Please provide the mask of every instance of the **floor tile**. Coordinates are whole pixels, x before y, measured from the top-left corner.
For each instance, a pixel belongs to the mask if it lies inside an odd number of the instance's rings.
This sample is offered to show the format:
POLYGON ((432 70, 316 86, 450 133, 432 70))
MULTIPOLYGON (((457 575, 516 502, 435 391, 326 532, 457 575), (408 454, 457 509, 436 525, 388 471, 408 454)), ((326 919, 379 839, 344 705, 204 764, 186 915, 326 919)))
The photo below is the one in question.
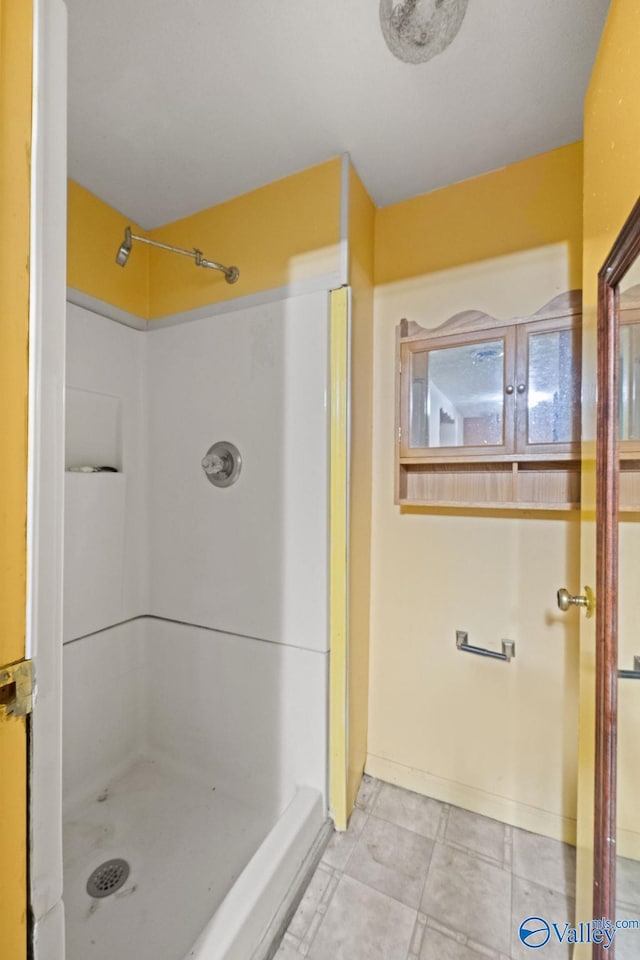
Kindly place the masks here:
MULTIPOLYGON (((334 835, 292 921, 277 958, 285 960, 399 960, 531 960, 531 949, 520 942, 517 931, 525 918, 537 915, 560 924, 573 923, 575 854, 573 848, 365 776, 348 831, 334 835), (514 875, 508 871, 513 857, 514 875)), ((639 960, 640 930, 618 931, 618 960, 639 960)), ((633 861, 622 861, 618 886, 632 899, 639 892, 640 872, 633 861)), ((545 960, 568 960, 570 945, 558 943, 554 936, 544 949, 545 960)), ((632 905, 621 901, 617 917, 636 919, 632 905)))
POLYGON ((383 960, 406 960, 417 912, 391 898, 369 888, 351 877, 343 876, 333 897, 331 903, 308 954, 309 960, 383 960))
POLYGON ((289 926, 289 933, 301 939, 304 937, 319 906, 324 893, 328 886, 332 876, 332 871, 320 863, 311 879, 303 897, 289 926))
POLYGON ((492 819, 455 807, 451 807, 449 813, 446 832, 446 840, 459 844, 479 854, 489 857, 502 863, 504 859, 505 825, 492 819))
MULTIPOLYGON (((530 917, 539 917, 551 924, 555 922, 564 927, 565 923, 574 924, 575 906, 573 899, 567 895, 518 877, 514 877, 512 893, 512 917, 511 922, 512 936, 511 955, 514 960, 531 960, 532 948, 523 944, 518 936, 518 932, 523 921, 530 917)), ((544 960, 569 960, 571 953, 571 946, 565 943, 560 943, 553 933, 544 948, 544 960)))
POLYGON ((278 951, 275 955, 274 960, 301 960, 301 955, 298 950, 287 942, 283 941, 280 946, 278 951))
POLYGON ((338 870, 343 870, 352 852, 367 819, 367 814, 355 807, 351 816, 347 830, 334 833, 323 855, 322 860, 325 864, 338 870))
POLYGON ((420 960, 487 960, 487 954, 479 952, 431 928, 427 928, 423 942, 420 960))
MULTIPOLYGON (((637 960, 640 955, 640 927, 635 929, 621 929, 616 931, 615 938, 616 945, 615 949, 616 953, 616 960, 637 960)), ((618 905, 616 912, 616 918, 620 920, 635 920, 640 922, 640 912, 629 911, 624 905, 618 905)))
POLYGON ((513 874, 562 893, 567 892, 571 897, 575 896, 575 881, 576 861, 575 848, 559 841, 517 829, 513 829, 513 874))
POLYGON ((617 900, 622 903, 629 906, 636 911, 640 911, 640 862, 628 858, 618 857, 616 867, 616 892, 617 900))
POLYGON ((346 867, 346 873, 365 884, 416 909, 419 905, 428 869, 434 842, 418 834, 376 817, 372 815, 366 823, 346 867))
POLYGON ((367 813, 371 812, 374 803, 382 782, 365 774, 363 777, 356 801, 356 806, 367 813))
POLYGON ((451 929, 458 930, 472 939, 497 951, 508 953, 510 936, 510 875, 499 867, 443 843, 435 843, 433 854, 420 910, 451 929))
POLYGON ((436 839, 441 818, 446 806, 438 801, 383 782, 372 812, 378 817, 432 839, 436 839))
POLYGON ((412 960, 419 955, 421 948, 425 931, 427 918, 424 914, 418 913, 412 936, 410 947, 410 955, 409 960, 412 960))

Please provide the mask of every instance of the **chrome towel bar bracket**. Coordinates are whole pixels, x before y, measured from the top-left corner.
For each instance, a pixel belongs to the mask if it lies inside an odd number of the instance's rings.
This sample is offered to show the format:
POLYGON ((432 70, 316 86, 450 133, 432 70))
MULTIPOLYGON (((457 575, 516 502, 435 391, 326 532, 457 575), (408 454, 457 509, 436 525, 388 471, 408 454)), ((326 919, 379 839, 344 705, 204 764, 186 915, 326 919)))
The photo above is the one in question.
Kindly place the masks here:
POLYGON ((468 634, 466 631, 456 630, 456 647, 461 651, 474 654, 481 656, 509 662, 515 657, 515 641, 502 639, 502 653, 468 644, 468 634))
POLYGON ((636 679, 640 680, 640 656, 634 656, 634 670, 618 670, 618 677, 621 679, 636 679))

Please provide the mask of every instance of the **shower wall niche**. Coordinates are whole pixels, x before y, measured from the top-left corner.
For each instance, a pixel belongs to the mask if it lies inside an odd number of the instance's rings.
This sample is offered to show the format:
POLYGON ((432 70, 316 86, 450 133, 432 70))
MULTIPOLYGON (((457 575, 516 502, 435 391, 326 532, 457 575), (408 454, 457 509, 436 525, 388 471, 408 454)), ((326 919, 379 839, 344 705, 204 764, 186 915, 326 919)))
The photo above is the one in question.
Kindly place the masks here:
MULTIPOLYGON (((68 467, 112 466, 117 472, 66 472, 64 710, 65 884, 68 960, 82 960, 92 940, 105 945, 104 956, 182 960, 266 835, 296 803, 304 809, 305 843, 290 834, 296 869, 326 816, 328 484, 328 294, 323 292, 141 332, 77 307, 69 306, 67 374, 68 467), (131 859, 130 897, 106 899, 94 913, 85 887, 87 875, 109 856, 131 859), (242 453, 242 472, 234 485, 219 489, 208 481, 200 461, 217 440, 232 441, 242 453), (153 937, 140 919, 146 912, 182 918, 169 930, 160 922, 153 937), (103 840, 88 845, 86 835, 97 830, 103 840), (148 832, 156 810, 159 833, 148 832)), ((282 897, 292 879, 281 866, 262 897, 282 897)), ((256 925, 245 920, 237 928, 256 933, 256 925)))
POLYGON ((64 636, 66 642, 148 612, 148 605, 146 435, 147 413, 147 349, 145 334, 69 303, 67 311, 65 505, 64 636), (118 472, 84 473, 72 469, 108 467, 118 472))

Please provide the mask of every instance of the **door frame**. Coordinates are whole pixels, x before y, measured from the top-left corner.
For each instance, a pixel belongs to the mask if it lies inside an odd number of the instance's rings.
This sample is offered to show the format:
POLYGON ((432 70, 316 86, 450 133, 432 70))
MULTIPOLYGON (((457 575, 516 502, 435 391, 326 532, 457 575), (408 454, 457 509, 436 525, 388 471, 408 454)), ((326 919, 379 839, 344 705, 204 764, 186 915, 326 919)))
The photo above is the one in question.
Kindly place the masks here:
POLYGON ((329 622, 330 644, 329 703, 329 809, 337 831, 346 830, 350 812, 348 808, 349 714, 349 596, 348 581, 349 559, 350 389, 351 297, 350 288, 346 286, 330 291, 330 318, 329 411, 330 415, 329 540, 329 622))
MULTIPOLYGON (((596 702, 593 913, 597 917, 615 918, 616 866, 617 720, 618 664, 619 452, 619 284, 640 253, 640 198, 627 219, 598 275, 597 370, 596 501, 596 551, 597 563, 596 586, 596 702)), ((611 951, 596 943, 593 952, 594 960, 611 958, 611 951)))
POLYGON ((30 274, 29 309, 29 420, 27 520, 27 656, 33 660, 35 681, 29 765, 29 900, 33 959, 64 960, 64 917, 62 901, 62 598, 64 482, 64 385, 66 302, 67 202, 67 11, 63 0, 34 0, 30 274))

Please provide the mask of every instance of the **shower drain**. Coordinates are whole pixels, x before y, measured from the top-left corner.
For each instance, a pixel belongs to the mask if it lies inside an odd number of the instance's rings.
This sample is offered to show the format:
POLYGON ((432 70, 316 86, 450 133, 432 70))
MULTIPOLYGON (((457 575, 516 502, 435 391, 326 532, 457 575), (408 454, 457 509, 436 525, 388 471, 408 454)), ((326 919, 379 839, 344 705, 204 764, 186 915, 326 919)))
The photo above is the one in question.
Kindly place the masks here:
POLYGON ((116 892, 124 885, 129 875, 130 869, 129 864, 123 859, 118 858, 106 861, 96 868, 89 877, 86 888, 89 895, 94 898, 103 898, 116 892))

